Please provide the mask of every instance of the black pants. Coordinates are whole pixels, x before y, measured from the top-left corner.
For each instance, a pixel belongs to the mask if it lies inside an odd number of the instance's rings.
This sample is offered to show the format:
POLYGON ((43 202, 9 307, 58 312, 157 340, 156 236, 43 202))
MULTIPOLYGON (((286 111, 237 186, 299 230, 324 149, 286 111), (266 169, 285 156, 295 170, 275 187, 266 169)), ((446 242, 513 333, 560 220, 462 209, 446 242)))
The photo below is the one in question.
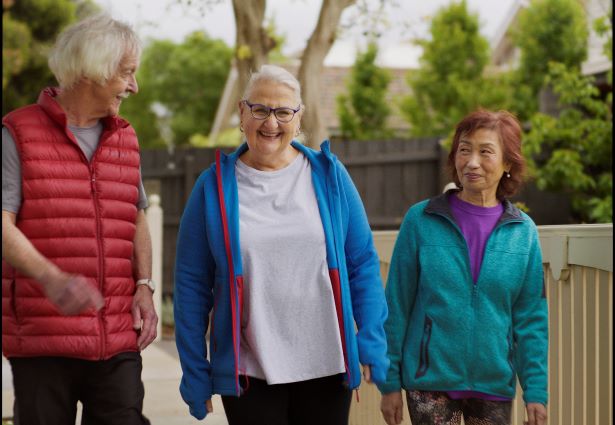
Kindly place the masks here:
MULTIPOLYGON (((342 384, 342 374, 322 378, 286 384, 267 385, 266 381, 250 377, 248 388, 241 397, 223 396, 222 400, 229 425, 347 425, 352 395, 352 391, 342 384)), ((246 387, 246 379, 242 377, 242 386, 246 387)))
POLYGON ((475 398, 461 399, 451 399, 446 392, 436 391, 414 391, 406 391, 410 419, 413 425, 460 425, 462 416, 466 425, 509 425, 511 421, 512 401, 494 401, 475 398))
POLYGON ((82 425, 149 425, 149 421, 142 414, 144 387, 141 380, 142 362, 140 353, 130 352, 120 354, 104 361, 90 361, 59 357, 9 358, 12 369, 15 397, 15 411, 16 425, 61 425, 76 424, 77 400, 83 404, 82 425))

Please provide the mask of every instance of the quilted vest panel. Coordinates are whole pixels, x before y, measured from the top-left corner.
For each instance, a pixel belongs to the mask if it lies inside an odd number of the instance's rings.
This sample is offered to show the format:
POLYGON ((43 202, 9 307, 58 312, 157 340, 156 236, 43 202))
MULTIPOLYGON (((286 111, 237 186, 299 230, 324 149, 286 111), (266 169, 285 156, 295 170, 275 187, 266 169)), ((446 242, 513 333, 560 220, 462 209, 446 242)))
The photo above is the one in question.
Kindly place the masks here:
POLYGON ((132 327, 131 304, 135 288, 132 265, 139 182, 139 149, 135 132, 126 121, 112 117, 103 120, 104 128, 98 148, 89 163, 66 126, 66 116, 53 98, 57 92, 53 89, 46 89, 41 94, 37 104, 18 109, 5 117, 2 122, 10 131, 15 141, 21 160, 23 202, 17 217, 17 226, 42 254, 65 272, 84 275, 90 284, 99 288, 105 299, 105 306, 98 312, 91 310, 76 316, 63 316, 46 297, 40 285, 3 262, 2 279, 2 349, 6 357, 60 356, 94 360, 106 359, 121 352, 137 351, 136 334, 132 327))

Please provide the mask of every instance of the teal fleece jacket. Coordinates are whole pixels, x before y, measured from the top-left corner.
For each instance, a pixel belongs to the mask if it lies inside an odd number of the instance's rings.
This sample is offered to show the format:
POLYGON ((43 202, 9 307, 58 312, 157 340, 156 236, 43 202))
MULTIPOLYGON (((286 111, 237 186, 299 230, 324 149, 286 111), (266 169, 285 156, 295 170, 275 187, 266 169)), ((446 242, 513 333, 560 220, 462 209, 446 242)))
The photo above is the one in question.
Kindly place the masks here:
POLYGON ((469 251, 462 232, 455 222, 448 203, 449 192, 410 207, 401 226, 392 257, 386 288, 389 315, 385 325, 390 365, 385 383, 377 385, 383 394, 402 389, 436 391, 472 390, 514 399, 517 375, 520 381, 525 402, 547 403, 548 320, 540 246, 536 227, 532 220, 508 201, 504 201, 504 212, 487 242, 479 277, 474 285, 470 268, 469 251))

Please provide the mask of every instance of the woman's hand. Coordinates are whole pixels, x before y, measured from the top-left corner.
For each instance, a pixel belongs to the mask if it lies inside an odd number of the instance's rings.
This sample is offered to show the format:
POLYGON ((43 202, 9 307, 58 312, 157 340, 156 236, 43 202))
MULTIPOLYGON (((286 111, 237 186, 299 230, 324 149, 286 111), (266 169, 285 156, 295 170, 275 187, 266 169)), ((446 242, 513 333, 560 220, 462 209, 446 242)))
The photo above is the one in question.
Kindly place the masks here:
POLYGON ((213 413, 213 407, 212 400, 210 399, 208 400, 206 400, 206 409, 208 414, 211 413, 213 413))
POLYGON ((388 393, 382 395, 381 404, 381 411, 384 419, 388 425, 398 425, 402 423, 403 417, 403 403, 401 390, 396 392, 388 393))
POLYGON ((368 383, 372 383, 371 376, 371 369, 369 365, 363 365, 363 376, 364 380, 368 383))
POLYGON ((524 422, 524 425, 546 425, 547 421, 547 412, 546 408, 543 404, 539 403, 527 403, 526 407, 527 415, 528 420, 524 422))

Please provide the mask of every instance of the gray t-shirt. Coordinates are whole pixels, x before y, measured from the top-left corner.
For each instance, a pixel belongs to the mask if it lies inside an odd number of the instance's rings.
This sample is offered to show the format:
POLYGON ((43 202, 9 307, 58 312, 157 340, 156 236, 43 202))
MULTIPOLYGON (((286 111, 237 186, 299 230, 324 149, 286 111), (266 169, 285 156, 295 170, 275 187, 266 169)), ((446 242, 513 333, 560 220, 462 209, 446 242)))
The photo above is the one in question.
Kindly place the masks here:
MULTIPOLYGON (((6 127, 2 127, 2 209, 17 214, 21 208, 22 200, 21 161, 14 140, 6 127)), ((103 126, 100 121, 94 126, 85 128, 68 126, 69 129, 74 135, 79 145, 89 162, 98 146, 99 140, 103 130, 103 126)), ((139 191, 139 198, 137 204, 137 209, 145 209, 148 205, 147 199, 141 178, 140 178, 139 191)))
POLYGON ((244 284, 244 308, 241 325, 240 372, 264 380, 269 384, 297 382, 345 372, 342 347, 326 255, 325 235, 313 186, 309 161, 302 153, 291 164, 280 170, 265 172, 249 167, 240 160, 236 164, 239 205, 240 239, 244 284))

